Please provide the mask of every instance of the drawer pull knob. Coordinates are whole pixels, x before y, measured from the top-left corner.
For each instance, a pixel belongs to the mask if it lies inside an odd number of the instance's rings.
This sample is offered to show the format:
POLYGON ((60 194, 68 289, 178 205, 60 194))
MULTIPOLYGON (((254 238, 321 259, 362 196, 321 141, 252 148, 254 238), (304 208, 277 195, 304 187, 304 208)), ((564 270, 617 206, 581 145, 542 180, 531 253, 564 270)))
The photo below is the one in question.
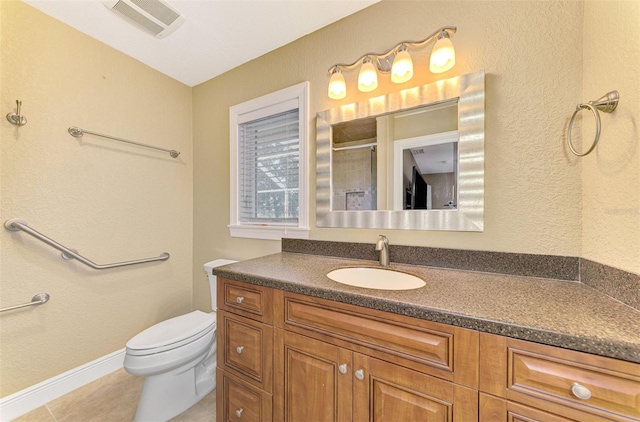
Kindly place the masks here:
POLYGON ((244 298, 243 296, 239 296, 236 298, 236 302, 239 304, 242 304, 243 300, 244 302, 244 298))
POLYGON ((591 398, 591 394, 590 390, 586 387, 581 385, 578 383, 574 383, 571 388, 571 391, 575 397, 576 397, 583 400, 587 400, 591 398))
POLYGON ((240 408, 235 411, 237 412, 235 412, 237 417, 239 418, 241 417, 243 412, 243 408, 240 408))
POLYGON ((347 365, 348 364, 342 363, 344 364, 340 364, 338 368, 340 373, 342 374, 346 374, 348 370, 347 365))
POLYGON ((239 354, 242 354, 244 347, 245 346, 239 346, 236 348, 236 352, 239 354))
POLYGON ((360 370, 355 371, 355 377, 359 380, 364 380, 364 371, 362 369, 358 369, 360 370))

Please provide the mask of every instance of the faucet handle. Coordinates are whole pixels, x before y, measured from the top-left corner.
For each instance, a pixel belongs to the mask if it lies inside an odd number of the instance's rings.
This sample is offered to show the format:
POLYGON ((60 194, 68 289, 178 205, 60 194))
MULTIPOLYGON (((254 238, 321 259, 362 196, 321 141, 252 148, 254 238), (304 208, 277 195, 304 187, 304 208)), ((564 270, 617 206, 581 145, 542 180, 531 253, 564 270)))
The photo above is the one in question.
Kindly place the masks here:
POLYGON ((376 251, 380 251, 384 249, 387 249, 389 245, 389 242, 386 236, 380 233, 378 241, 376 243, 376 251))
POLYGON ((384 235, 380 234, 378 240, 376 244, 375 250, 380 252, 379 259, 380 265, 386 267, 390 264, 389 253, 389 243, 387 237, 384 235))

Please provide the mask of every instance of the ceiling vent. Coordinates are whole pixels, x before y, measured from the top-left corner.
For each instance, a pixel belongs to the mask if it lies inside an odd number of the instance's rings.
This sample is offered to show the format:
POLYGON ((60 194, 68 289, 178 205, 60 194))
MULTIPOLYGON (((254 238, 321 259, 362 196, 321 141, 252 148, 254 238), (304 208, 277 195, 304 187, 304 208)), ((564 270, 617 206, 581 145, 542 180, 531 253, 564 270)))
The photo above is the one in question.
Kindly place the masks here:
POLYGON ((175 31, 186 19, 178 11, 162 0, 102 0, 103 4, 109 9, 117 13, 147 32, 158 38, 163 38, 175 31))

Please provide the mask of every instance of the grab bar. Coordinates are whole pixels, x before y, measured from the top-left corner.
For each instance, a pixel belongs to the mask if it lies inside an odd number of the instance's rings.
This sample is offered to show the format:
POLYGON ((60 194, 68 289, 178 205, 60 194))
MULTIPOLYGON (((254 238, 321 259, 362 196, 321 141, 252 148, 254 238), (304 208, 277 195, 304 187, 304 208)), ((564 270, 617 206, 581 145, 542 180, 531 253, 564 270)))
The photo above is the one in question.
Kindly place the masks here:
POLYGON ((0 308, 0 312, 3 312, 20 308, 36 305, 40 305, 45 303, 49 301, 50 297, 49 293, 39 293, 34 296, 30 302, 18 305, 10 306, 11 307, 0 308))
POLYGON ((12 231, 23 231, 28 234, 62 252, 62 257, 67 260, 74 259, 74 258, 91 268, 99 270, 144 263, 158 261, 165 261, 171 256, 166 252, 157 257, 103 265, 97 264, 80 255, 75 251, 64 246, 31 228, 28 226, 26 221, 18 219, 12 219, 5 222, 5 229, 12 231))
POLYGON ((168 152, 172 158, 177 158, 181 152, 174 150, 170 150, 141 143, 125 139, 103 134, 82 129, 78 127, 73 126, 68 128, 68 133, 72 136, 77 138, 81 138, 84 133, 119 141, 136 145, 152 149, 168 152))

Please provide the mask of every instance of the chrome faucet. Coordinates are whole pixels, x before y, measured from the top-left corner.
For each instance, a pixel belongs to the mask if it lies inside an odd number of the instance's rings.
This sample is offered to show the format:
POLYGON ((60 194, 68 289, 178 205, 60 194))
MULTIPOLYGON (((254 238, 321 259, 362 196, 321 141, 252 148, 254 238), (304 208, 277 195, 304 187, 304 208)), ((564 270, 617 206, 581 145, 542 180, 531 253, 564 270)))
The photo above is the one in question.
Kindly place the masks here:
POLYGON ((385 267, 389 266, 390 262, 389 253, 389 241, 385 235, 379 235, 379 238, 376 244, 375 250, 380 252, 379 257, 379 262, 381 266, 385 267))

